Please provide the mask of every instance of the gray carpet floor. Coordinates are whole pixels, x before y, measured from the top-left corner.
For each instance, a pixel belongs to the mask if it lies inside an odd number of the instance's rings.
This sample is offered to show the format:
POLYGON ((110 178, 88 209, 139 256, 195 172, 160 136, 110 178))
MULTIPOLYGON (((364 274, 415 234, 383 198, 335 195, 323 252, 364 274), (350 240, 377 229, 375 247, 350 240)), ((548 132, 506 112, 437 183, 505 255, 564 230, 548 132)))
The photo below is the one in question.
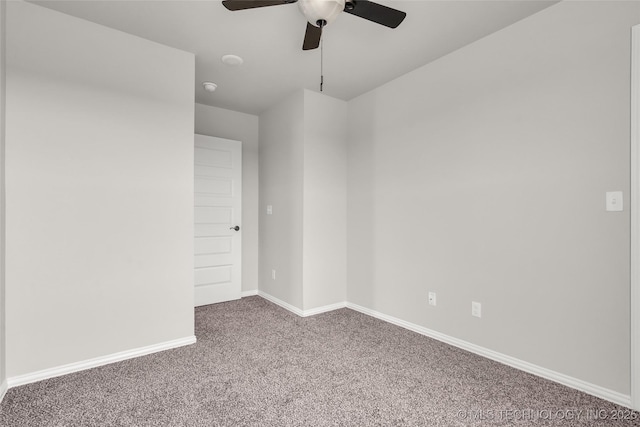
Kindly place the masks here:
POLYGON ((343 309, 306 318, 300 318, 259 297, 251 297, 237 301, 201 307, 195 310, 197 344, 10 389, 0 407, 0 426, 363 426, 452 426, 485 425, 640 426, 639 415, 608 402, 486 359, 348 309, 343 309), (615 416, 637 420, 614 420, 615 416))

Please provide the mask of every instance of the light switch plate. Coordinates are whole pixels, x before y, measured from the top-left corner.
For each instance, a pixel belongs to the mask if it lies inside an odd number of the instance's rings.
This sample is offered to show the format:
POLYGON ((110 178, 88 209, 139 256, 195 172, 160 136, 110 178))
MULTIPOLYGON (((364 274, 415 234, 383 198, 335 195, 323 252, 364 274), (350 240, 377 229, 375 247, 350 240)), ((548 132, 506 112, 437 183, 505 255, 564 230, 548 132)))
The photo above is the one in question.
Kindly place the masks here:
POLYGON ((429 292, 428 295, 428 301, 429 305, 436 306, 436 293, 434 292, 429 292))
POLYGON ((272 205, 267 205, 267 215, 272 215, 273 212, 272 205))
POLYGON ((477 302, 473 301, 475 302, 472 302, 472 316, 480 318, 481 316, 482 318, 481 307, 481 303, 477 302))
POLYGON ((606 192, 606 210, 611 212, 616 211, 623 211, 623 191, 615 191, 613 192, 606 192))

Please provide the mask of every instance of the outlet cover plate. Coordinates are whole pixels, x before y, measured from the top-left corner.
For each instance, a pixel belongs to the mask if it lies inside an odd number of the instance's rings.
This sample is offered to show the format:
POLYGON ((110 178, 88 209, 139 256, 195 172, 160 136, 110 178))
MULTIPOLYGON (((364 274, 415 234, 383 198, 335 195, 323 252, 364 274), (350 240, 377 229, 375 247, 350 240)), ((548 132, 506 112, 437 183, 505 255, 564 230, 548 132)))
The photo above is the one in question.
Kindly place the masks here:
POLYGON ((623 211, 624 207, 623 206, 623 191, 613 191, 611 192, 606 192, 606 211, 612 212, 616 212, 623 211))

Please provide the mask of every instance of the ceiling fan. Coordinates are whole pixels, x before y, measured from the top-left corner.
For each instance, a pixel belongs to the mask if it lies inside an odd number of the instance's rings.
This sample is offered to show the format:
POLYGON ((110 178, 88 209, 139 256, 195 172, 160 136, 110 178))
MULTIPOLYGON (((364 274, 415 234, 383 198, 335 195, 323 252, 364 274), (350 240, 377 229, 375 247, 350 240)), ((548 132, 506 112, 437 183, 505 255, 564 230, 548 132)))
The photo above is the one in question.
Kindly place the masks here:
POLYGON ((406 13, 371 1, 359 0, 223 0, 223 6, 232 11, 288 4, 297 2, 300 10, 308 21, 302 50, 309 50, 319 48, 323 27, 332 22, 342 11, 391 28, 395 28, 406 18, 406 13))

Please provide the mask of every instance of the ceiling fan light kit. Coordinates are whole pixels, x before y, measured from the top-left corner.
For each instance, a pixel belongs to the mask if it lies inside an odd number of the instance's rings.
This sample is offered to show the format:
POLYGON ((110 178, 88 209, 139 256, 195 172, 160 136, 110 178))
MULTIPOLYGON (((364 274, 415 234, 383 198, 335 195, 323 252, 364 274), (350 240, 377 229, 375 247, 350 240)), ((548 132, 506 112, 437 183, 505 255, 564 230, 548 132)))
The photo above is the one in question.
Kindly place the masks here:
POLYGON ((345 8, 345 0, 297 0, 298 7, 309 23, 317 27, 325 26, 333 22, 337 17, 345 8))

